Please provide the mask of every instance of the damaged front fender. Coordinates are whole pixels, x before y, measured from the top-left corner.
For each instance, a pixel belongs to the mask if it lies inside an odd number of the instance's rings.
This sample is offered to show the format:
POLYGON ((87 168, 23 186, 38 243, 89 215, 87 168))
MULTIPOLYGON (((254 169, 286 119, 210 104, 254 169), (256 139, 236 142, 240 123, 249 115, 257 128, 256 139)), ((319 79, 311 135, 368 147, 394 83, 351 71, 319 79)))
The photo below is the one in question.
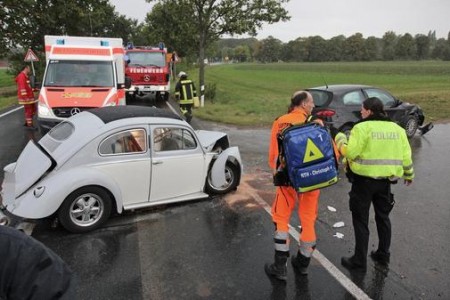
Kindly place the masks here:
MULTIPOLYGON (((209 178, 210 176, 210 183, 213 188, 218 188, 222 187, 227 186, 230 182, 229 174, 227 174, 226 169, 227 162, 229 161, 234 164, 239 173, 237 174, 231 174, 231 175, 240 177, 243 172, 243 168, 240 153, 238 147, 232 147, 228 148, 221 152, 213 163, 210 173, 209 178)), ((238 181, 237 184, 233 183, 237 186, 239 183, 238 181)))

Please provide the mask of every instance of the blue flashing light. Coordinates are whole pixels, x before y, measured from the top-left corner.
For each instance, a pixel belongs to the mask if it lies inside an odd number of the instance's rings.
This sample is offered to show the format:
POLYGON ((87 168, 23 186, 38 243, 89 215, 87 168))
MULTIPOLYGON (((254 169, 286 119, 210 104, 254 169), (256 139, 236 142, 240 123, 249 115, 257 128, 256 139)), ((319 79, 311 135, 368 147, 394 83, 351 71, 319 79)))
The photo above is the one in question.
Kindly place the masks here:
POLYGON ((63 39, 57 39, 56 42, 57 45, 64 45, 65 44, 65 40, 63 39))
POLYGON ((163 50, 165 46, 163 42, 160 42, 159 45, 158 44, 160 50, 163 50))
POLYGON ((127 49, 133 49, 134 47, 134 46, 132 42, 128 42, 127 45, 127 49))
POLYGON ((109 41, 100 41, 100 45, 103 46, 107 46, 105 47, 109 46, 109 41))

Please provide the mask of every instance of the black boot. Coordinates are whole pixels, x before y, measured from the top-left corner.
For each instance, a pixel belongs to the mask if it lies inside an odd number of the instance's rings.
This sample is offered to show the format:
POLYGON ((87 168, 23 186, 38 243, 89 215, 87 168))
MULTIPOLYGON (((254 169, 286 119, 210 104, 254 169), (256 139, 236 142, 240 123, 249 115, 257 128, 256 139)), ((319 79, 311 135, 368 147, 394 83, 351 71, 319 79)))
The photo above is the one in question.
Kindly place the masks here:
POLYGON ((264 268, 267 275, 274 278, 285 281, 287 280, 287 260, 290 252, 275 251, 275 255, 274 258, 275 262, 272 264, 266 263, 264 268))
POLYGON ((291 262, 292 265, 295 271, 299 274, 303 275, 307 275, 308 274, 307 269, 310 263, 311 258, 303 255, 299 251, 295 257, 292 257, 291 262))

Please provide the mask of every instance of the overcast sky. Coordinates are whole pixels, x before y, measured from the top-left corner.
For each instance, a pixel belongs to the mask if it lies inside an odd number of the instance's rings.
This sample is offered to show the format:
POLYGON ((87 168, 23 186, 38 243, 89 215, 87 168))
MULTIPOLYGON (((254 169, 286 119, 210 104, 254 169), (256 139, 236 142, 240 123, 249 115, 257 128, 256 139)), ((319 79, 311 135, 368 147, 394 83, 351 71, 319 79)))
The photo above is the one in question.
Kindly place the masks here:
MULTIPOLYGON (((388 31, 393 31, 398 35, 408 33, 413 34, 427 34, 431 30, 435 30, 437 38, 446 38, 450 30, 450 0, 311 0, 307 1, 301 0, 292 0, 285 6, 292 20, 269 25, 265 25, 258 33, 257 39, 264 39, 270 35, 285 42, 301 37, 318 35, 326 39, 342 34, 347 37, 359 32, 366 38, 370 36, 381 37, 388 31)), ((145 0, 109 0, 119 13, 142 22, 145 18, 146 14, 150 11, 153 4, 146 3, 145 0)))

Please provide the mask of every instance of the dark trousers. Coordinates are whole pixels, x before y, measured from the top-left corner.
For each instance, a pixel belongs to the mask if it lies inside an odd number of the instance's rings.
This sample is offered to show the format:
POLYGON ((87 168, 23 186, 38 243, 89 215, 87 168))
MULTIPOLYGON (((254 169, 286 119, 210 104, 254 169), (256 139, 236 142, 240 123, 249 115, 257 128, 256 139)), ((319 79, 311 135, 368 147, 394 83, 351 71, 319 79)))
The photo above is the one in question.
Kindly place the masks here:
POLYGON ((378 252, 383 255, 389 256, 389 251, 391 240, 391 223, 389 218, 389 214, 394 206, 394 199, 390 189, 390 184, 388 180, 378 180, 357 176, 352 184, 350 194, 350 209, 352 213, 352 217, 355 237, 355 247, 354 260, 356 263, 365 265, 367 261, 367 257, 369 238, 369 226, 368 228, 370 206, 373 202, 375 213, 375 218, 379 241, 378 252))

